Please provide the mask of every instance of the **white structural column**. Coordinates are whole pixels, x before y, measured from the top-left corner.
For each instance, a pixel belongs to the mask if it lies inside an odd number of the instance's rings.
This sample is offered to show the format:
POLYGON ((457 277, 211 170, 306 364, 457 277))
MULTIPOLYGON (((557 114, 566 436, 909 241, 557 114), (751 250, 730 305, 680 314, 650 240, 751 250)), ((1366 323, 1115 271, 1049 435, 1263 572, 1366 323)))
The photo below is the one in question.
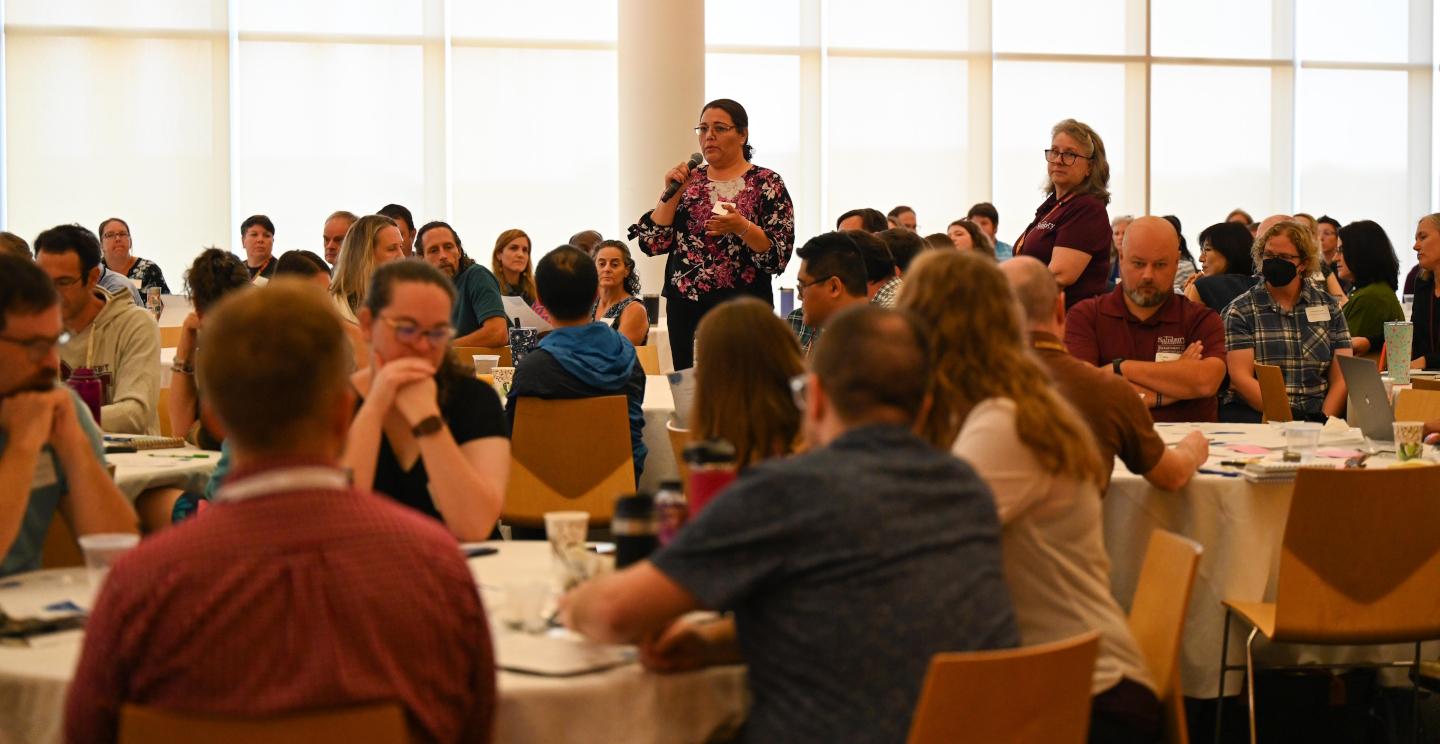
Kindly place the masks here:
MULTIPOLYGON (((663 187, 663 173, 698 149, 693 129, 705 100, 705 44, 703 0, 620 0, 618 23, 618 127, 619 133, 618 184, 619 225, 622 231, 655 205, 663 187)), ((664 258, 647 258, 634 251, 645 293, 658 293, 663 285, 664 258)))
MULTIPOLYGON (((447 220, 455 219, 452 209, 449 170, 450 136, 450 87, 451 49, 449 28, 450 0, 426 0, 422 5, 423 69, 423 169, 424 208, 427 213, 444 215, 447 220)), ((426 218, 419 218, 422 225, 426 218)), ((411 226, 418 229, 419 224, 411 226)))

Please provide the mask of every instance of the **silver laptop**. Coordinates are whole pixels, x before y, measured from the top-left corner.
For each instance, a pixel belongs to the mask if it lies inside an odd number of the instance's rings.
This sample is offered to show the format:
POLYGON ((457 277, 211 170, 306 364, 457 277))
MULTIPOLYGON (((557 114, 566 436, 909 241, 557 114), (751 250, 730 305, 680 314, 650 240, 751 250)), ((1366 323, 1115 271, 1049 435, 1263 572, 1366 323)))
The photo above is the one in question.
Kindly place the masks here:
POLYGON ((1351 425, 1360 428, 1367 439, 1390 442, 1394 440, 1393 428, 1394 414, 1376 363, 1367 359, 1350 356, 1339 356, 1341 371, 1347 387, 1348 397, 1348 420, 1351 425))

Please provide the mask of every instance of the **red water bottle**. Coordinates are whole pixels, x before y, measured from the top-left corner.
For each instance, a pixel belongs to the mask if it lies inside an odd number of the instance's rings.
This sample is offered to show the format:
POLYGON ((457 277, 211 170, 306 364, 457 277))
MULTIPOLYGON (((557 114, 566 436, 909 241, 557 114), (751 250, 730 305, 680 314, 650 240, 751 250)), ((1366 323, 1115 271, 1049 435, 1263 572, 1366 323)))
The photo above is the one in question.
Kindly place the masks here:
POLYGON ((712 499, 736 478, 736 450, 732 444, 722 439, 710 439, 689 444, 685 447, 683 456, 690 468, 690 487, 688 495, 689 509, 689 518, 693 520, 712 499))
POLYGON ((66 382, 79 396, 89 409, 96 424, 100 426, 103 391, 103 382, 91 368, 83 367, 74 370, 66 382))

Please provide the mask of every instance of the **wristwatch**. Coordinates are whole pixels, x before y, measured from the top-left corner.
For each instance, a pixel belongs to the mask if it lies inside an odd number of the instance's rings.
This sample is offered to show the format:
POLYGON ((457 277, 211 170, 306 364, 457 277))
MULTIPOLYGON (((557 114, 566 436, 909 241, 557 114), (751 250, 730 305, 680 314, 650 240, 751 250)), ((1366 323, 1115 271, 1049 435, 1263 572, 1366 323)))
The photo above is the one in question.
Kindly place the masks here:
POLYGON ((1125 359, 1121 358, 1115 358, 1111 363, 1114 374, 1118 375, 1123 376, 1123 373, 1121 369, 1121 365, 1125 359))
POLYGON ((440 431, 444 426, 444 421, 439 415, 431 415, 417 423, 412 429, 412 434, 418 438, 426 436, 440 431))

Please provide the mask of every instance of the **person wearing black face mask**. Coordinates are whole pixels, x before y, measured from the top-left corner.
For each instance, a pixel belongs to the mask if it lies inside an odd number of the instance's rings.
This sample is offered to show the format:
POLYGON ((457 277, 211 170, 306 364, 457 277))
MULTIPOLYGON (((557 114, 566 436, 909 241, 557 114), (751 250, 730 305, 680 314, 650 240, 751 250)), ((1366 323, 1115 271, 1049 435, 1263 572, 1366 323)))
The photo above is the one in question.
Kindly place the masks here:
POLYGON ((1311 230, 1288 219, 1272 225, 1258 237, 1252 247, 1252 256, 1261 269, 1262 280, 1227 306, 1225 314, 1227 364, 1231 382, 1229 401, 1221 407, 1220 420, 1257 422, 1262 409, 1260 387, 1254 371, 1257 363, 1279 366, 1283 372, 1292 416, 1297 420, 1322 421, 1343 414, 1346 393, 1336 356, 1351 354, 1351 340, 1346 322, 1335 299, 1305 280, 1318 266, 1318 248, 1311 230))

